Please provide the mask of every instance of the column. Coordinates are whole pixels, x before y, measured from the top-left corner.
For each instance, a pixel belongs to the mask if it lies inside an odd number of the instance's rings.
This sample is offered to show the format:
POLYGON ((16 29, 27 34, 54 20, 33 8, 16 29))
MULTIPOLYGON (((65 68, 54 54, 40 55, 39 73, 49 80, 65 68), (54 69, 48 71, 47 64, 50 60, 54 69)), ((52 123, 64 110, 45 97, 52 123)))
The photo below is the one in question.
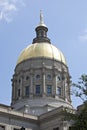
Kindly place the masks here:
POLYGON ((16 99, 16 78, 14 76, 12 80, 11 79, 12 83, 12 103, 14 103, 16 99))
POLYGON ((20 98, 24 97, 23 96, 23 89, 22 84, 23 80, 23 76, 21 76, 20 81, 21 81, 20 84, 20 98))
POLYGON ((68 76, 67 81, 68 93, 67 94, 69 103, 70 101, 71 103, 70 92, 70 87, 71 81, 70 80, 70 76, 68 76))
POLYGON ((15 82, 12 78, 12 103, 14 103, 15 97, 15 82))
POLYGON ((24 76, 23 72, 21 72, 20 77, 20 99, 23 98, 24 94, 23 88, 24 90, 23 81, 24 77, 23 74, 24 76))
MULTIPOLYGON (((54 69, 54 73, 53 86, 52 95, 55 95, 56 98, 57 85, 57 73, 58 75, 57 69, 54 69)), ((58 95, 57 96, 58 98, 58 95)))
POLYGON ((33 97, 33 70, 31 68, 30 73, 30 97, 33 97))
POLYGON ((64 88, 65 92, 64 90, 64 95, 65 99, 64 97, 65 101, 67 101, 67 92, 68 94, 67 90, 68 86, 67 85, 67 77, 65 77, 64 88))
POLYGON ((44 98, 46 95, 46 88, 45 77, 46 77, 45 74, 45 68, 43 68, 42 72, 42 76, 43 80, 42 78, 43 82, 43 84, 42 85, 43 87, 42 94, 44 98))
MULTIPOLYGON (((55 73, 54 80, 54 88, 53 95, 56 95, 57 89, 57 75, 55 73)), ((58 96, 58 95, 57 94, 57 96, 58 96)))

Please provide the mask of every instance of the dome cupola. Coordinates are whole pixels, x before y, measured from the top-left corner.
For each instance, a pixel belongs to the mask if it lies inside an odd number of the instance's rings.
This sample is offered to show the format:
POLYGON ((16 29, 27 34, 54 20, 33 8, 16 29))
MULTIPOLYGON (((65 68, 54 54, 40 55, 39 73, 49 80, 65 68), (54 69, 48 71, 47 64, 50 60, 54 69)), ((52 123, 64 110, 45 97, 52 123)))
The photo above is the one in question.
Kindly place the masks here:
POLYGON ((44 21, 42 11, 40 11, 40 22, 38 26, 37 26, 35 30, 36 32, 36 38, 33 39, 33 44, 36 43, 40 43, 45 42, 50 43, 50 39, 47 37, 47 33, 48 29, 44 23, 44 21))

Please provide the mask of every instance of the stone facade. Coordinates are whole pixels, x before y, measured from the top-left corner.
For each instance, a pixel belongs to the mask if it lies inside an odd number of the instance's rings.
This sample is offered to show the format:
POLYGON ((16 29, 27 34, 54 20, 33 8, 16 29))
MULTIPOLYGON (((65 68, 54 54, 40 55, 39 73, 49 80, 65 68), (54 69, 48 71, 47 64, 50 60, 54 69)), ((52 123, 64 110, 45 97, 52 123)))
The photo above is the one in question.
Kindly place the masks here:
MULTIPOLYGON (((20 130, 23 126, 25 129, 26 130, 45 130, 43 129, 48 130, 68 130, 70 125, 71 125, 71 122, 69 121, 65 121, 64 119, 64 115, 63 113, 65 109, 64 107, 60 107, 54 110, 48 112, 39 116, 31 115, 26 113, 22 113, 14 110, 10 107, 6 106, 0 105, 0 130, 20 130)), ((74 113, 76 112, 72 109, 68 108, 67 110, 73 113, 74 113)))

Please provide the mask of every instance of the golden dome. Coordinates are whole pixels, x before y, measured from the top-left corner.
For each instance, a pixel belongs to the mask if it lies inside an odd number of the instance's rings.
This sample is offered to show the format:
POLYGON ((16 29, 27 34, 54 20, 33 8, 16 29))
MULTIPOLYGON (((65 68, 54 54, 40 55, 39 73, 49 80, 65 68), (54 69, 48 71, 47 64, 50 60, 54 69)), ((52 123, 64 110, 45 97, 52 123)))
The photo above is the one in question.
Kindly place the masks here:
POLYGON ((51 44, 44 42, 43 43, 39 44, 41 43, 37 43, 29 45, 29 46, 22 51, 18 59, 17 64, 18 64, 28 59, 33 58, 40 58, 38 57, 42 58, 45 57, 43 58, 48 58, 56 60, 61 62, 65 64, 66 66, 66 61, 64 56, 62 52, 54 46, 51 44))

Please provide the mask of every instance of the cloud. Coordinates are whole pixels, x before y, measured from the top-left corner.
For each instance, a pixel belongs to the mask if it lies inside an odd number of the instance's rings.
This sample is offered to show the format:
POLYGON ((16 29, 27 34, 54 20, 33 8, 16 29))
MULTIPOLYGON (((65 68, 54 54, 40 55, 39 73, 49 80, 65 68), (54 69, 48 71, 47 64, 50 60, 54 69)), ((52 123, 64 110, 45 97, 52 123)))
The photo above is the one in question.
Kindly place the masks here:
POLYGON ((79 36, 79 40, 83 42, 86 42, 87 40, 87 29, 85 30, 84 30, 82 34, 79 36))
POLYGON ((24 1, 22 0, 0 0, 0 22, 2 20, 6 20, 4 21, 8 22, 12 21, 12 16, 15 12, 19 11, 18 10, 21 6, 25 6, 24 1))

